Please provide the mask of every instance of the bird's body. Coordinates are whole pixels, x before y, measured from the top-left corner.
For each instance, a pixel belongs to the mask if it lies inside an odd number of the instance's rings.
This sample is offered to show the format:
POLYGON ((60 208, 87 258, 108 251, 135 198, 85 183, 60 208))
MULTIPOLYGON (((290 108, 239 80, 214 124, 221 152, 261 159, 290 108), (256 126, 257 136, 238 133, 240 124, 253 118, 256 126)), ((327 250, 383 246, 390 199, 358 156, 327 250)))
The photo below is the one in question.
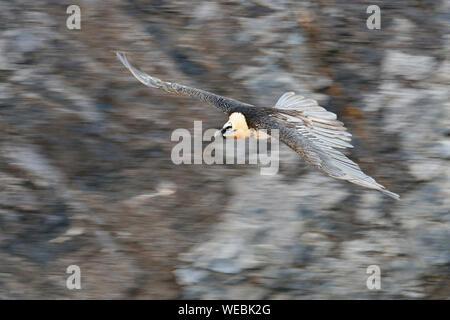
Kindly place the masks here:
POLYGON ((336 115, 319 106, 315 100, 307 99, 292 92, 288 92, 282 95, 273 107, 259 107, 236 100, 218 95, 202 90, 175 83, 166 82, 151 76, 133 67, 128 61, 125 55, 117 53, 118 57, 139 81, 148 86, 161 89, 169 93, 195 97, 216 107, 229 116, 229 120, 220 132, 224 137, 237 139, 253 137, 260 138, 266 136, 259 130, 265 130, 269 133, 274 130, 278 130, 280 140, 299 154, 308 162, 314 165, 321 171, 334 178, 348 181, 366 188, 377 190, 394 199, 399 199, 398 195, 389 191, 369 176, 363 173, 358 165, 344 155, 340 150, 347 148, 352 148, 350 135, 342 122, 336 119, 336 115))

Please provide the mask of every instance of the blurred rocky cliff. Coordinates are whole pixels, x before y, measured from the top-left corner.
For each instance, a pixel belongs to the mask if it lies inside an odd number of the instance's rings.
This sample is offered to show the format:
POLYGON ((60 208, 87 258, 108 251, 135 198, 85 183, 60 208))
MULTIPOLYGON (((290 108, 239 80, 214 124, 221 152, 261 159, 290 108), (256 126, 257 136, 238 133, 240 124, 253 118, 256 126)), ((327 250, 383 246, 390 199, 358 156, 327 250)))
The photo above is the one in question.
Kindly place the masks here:
POLYGON ((283 1, 256 0, 190 1, 186 0, 60 1, 19 1, 0 1, 0 298, 124 298, 128 299, 219 298, 308 299, 312 298, 369 299, 396 298, 448 298, 450 294, 450 102, 450 1, 283 1), (354 147, 349 156, 360 164, 363 170, 403 198, 397 202, 371 191, 334 180, 306 165, 292 150, 282 145, 279 174, 261 177, 258 166, 221 165, 174 165, 171 160, 171 132, 177 128, 193 129, 193 120, 203 120, 203 128, 220 128, 227 116, 195 100, 170 96, 139 84, 115 57, 114 50, 122 50, 145 71, 169 81, 175 81, 262 106, 271 106, 287 90, 314 98, 341 118, 352 133, 354 147), (66 289, 66 267, 76 264, 82 271, 81 290, 66 289), (377 264, 381 270, 381 290, 366 289, 366 267, 377 264), (81 30, 68 30, 66 8, 73 3, 81 6, 81 30), (381 30, 368 30, 366 7, 373 3, 381 7, 381 30))

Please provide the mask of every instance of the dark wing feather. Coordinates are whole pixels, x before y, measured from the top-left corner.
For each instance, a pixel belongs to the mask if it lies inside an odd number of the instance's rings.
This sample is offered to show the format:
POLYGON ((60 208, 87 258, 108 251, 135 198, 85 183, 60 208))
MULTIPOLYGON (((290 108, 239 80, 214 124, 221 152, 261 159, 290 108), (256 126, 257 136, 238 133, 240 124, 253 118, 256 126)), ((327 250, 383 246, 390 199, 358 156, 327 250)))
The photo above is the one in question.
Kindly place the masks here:
POLYGON ((350 143, 351 139, 351 135, 344 126, 344 124, 336 119, 336 115, 320 106, 315 100, 307 99, 292 92, 288 92, 281 96, 274 108, 277 111, 268 117, 276 122, 280 129, 280 138, 284 142, 298 153, 307 161, 311 163, 331 177, 342 180, 348 181, 366 188, 378 190, 387 195, 395 199, 399 199, 398 195, 387 190, 372 178, 364 173, 357 164, 345 156, 340 150, 353 147, 350 143))
POLYGON ((149 75, 132 66, 124 53, 116 52, 116 55, 123 64, 134 76, 137 79, 142 83, 147 86, 160 89, 166 92, 179 95, 183 95, 197 98, 218 108, 229 115, 236 107, 253 107, 252 105, 241 102, 240 101, 225 97, 199 89, 183 85, 173 82, 167 82, 155 77, 149 75))

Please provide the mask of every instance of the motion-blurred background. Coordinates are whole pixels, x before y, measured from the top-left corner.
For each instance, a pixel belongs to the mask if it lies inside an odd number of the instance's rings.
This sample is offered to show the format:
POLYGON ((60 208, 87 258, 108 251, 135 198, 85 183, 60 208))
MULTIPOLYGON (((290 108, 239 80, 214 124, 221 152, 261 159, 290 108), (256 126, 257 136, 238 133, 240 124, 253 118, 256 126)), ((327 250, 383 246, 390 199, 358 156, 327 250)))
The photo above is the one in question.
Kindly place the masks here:
POLYGON ((77 298, 173 299, 177 298, 280 299, 315 299, 448 298, 450 293, 450 181, 449 176, 450 140, 449 74, 450 70, 449 1, 293 1, 245 0, 215 1, 168 0, 78 1, 16 1, 0 1, 0 298, 70 299, 77 298), (130 60, 149 73, 166 80, 201 88, 260 106, 272 106, 285 91, 292 91, 316 99, 343 120, 353 135, 354 148, 349 156, 360 164, 363 170, 403 199, 396 202, 376 192, 331 179, 306 164, 290 149, 281 145, 280 170, 276 176, 261 176, 258 166, 226 165, 174 165, 171 160, 171 132, 178 128, 193 129, 193 120, 203 120, 203 129, 222 127, 227 117, 215 109, 190 98, 174 97, 140 85, 115 57, 114 50, 127 51, 130 60), (66 267, 77 264, 81 269, 81 290, 66 289, 66 267), (81 7, 81 30, 66 29, 67 7, 73 3, 81 7), (373 3, 381 7, 381 30, 368 30, 366 8, 373 3), (381 290, 368 290, 366 268, 374 264, 381 268, 381 290))

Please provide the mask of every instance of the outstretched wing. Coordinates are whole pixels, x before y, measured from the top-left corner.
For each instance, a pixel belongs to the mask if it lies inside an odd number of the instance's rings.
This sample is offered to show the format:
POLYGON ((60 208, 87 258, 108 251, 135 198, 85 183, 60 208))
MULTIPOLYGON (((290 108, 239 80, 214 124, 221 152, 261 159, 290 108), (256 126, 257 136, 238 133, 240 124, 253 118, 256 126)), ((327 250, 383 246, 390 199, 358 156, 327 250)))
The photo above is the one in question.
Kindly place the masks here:
POLYGON ((149 75, 139 70, 130 64, 125 54, 120 52, 116 52, 116 55, 123 64, 134 76, 138 80, 145 85, 151 87, 161 89, 169 93, 194 97, 210 104, 220 109, 225 113, 230 114, 234 108, 245 106, 254 106, 239 101, 202 90, 172 82, 167 82, 155 77, 149 75))
POLYGON ((340 150, 353 147, 350 143, 351 139, 351 135, 344 126, 342 122, 338 121, 336 115, 320 106, 315 100, 307 99, 292 92, 288 92, 280 97, 274 108, 278 110, 269 117, 274 117, 279 124, 287 130, 280 130, 280 138, 284 142, 298 153, 307 161, 313 164, 328 175, 337 179, 346 180, 352 183, 371 189, 378 190, 387 195, 395 199, 400 199, 398 195, 387 190, 368 175, 364 174, 358 165, 344 155, 340 150))

